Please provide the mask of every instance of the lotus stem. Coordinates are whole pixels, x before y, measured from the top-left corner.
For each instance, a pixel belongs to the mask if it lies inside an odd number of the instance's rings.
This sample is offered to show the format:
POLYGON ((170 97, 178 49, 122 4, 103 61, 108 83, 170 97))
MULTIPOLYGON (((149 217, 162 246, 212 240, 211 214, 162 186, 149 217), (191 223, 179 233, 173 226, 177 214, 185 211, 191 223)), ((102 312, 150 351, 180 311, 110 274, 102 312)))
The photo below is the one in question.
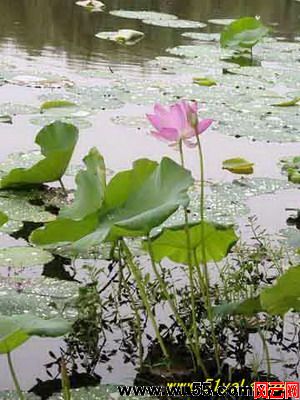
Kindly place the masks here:
POLYGON ((130 287, 126 279, 123 274, 123 266, 121 263, 121 249, 119 244, 118 249, 119 264, 120 272, 120 280, 124 286, 127 291, 132 306, 135 314, 136 318, 135 324, 137 329, 137 340, 139 359, 139 365, 140 369, 141 369, 143 361, 143 355, 142 336, 141 323, 141 319, 138 308, 135 303, 135 301, 130 289, 130 287))
POLYGON ((66 400, 70 400, 72 399, 70 389, 70 381, 65 361, 62 357, 61 366, 61 379, 62 383, 63 399, 66 400))
POLYGON ((63 191, 66 197, 68 194, 68 193, 64 184, 62 180, 62 178, 58 178, 60 179, 58 180, 63 191))
POLYGON ((7 355, 8 363, 10 371, 15 387, 17 394, 19 398, 19 400, 26 400, 24 395, 21 390, 17 377, 16 373, 14 369, 12 361, 10 352, 8 352, 7 355))
POLYGON ((127 263, 127 265, 134 277, 138 287, 142 301, 145 307, 150 319, 154 329, 155 333, 163 354, 169 360, 169 355, 163 340, 159 331, 159 329, 155 319, 155 317, 151 309, 151 306, 148 300, 147 294, 141 277, 140 272, 138 267, 133 260, 133 256, 132 256, 131 252, 123 239, 122 238, 121 243, 127 263))
MULTIPOLYGON (((161 276, 157 268, 153 253, 152 243, 149 234, 147 237, 148 248, 152 267, 158 281, 171 309, 175 316, 177 323, 181 327, 190 343, 191 349, 193 353, 195 353, 195 349, 191 339, 190 334, 183 321, 180 316, 175 304, 170 295, 167 287, 164 280, 161 276)), ((199 353, 199 364, 204 373, 205 377, 209 377, 203 361, 199 353)))
POLYGON ((269 349, 265 338, 260 328, 261 327, 258 327, 258 331, 259 335, 261 338, 262 342, 266 357, 267 369, 267 378, 271 378, 272 369, 271 368, 271 363, 269 349))
MULTIPOLYGON (((201 362, 201 357, 200 353, 199 340, 198 327, 197 325, 196 310, 195 289, 193 275, 193 266, 191 252, 191 242, 188 222, 188 216, 187 207, 184 208, 185 227, 186 237, 186 241, 188 252, 188 259, 189 279, 191 294, 192 318, 192 325, 194 337, 195 347, 195 354, 197 366, 200 366, 201 362)), ((181 163, 181 167, 185 168, 184 156, 183 151, 183 143, 181 139, 179 142, 179 148, 181 163)))
POLYGON ((196 135, 200 166, 200 211, 201 231, 202 241, 201 239, 202 260, 204 272, 205 288, 206 292, 204 297, 206 302, 207 312, 212 331, 212 338, 214 346, 215 358, 217 364, 218 372, 221 372, 220 360, 219 349, 219 345, 215 333, 215 328, 213 319, 212 306, 210 295, 210 283, 208 270, 207 263, 205 241, 205 220, 204 213, 205 205, 204 166, 204 158, 201 144, 200 139, 198 135, 196 135))

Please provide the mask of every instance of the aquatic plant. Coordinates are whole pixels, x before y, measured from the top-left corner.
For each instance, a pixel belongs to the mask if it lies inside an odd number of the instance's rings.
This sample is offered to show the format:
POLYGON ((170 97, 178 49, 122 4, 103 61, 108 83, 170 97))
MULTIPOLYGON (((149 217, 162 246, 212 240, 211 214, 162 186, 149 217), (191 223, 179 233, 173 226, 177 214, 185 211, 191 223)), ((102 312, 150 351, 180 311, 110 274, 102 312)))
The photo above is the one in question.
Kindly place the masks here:
POLYGON ((0 189, 22 188, 30 186, 38 186, 44 183, 59 181, 63 187, 61 179, 65 172, 68 166, 76 144, 78 139, 78 130, 74 125, 56 121, 40 130, 34 141, 41 147, 41 152, 44 158, 29 168, 16 168, 11 170, 0 178, 0 189))
POLYGON ((253 173, 253 169, 254 163, 252 163, 242 158, 238 157, 237 158, 233 158, 226 160, 224 160, 222 164, 222 168, 236 174, 243 174, 248 175, 253 173))
POLYGON ((17 393, 20 400, 26 400, 21 390, 13 365, 11 357, 11 352, 19 347, 33 336, 48 337, 57 337, 65 335, 70 330, 71 326, 66 320, 57 318, 48 320, 39 318, 29 314, 22 315, 14 315, 10 317, 2 315, 0 316, 1 320, 0 329, 0 354, 6 354, 11 375, 14 382, 17 393))
POLYGON ((269 28, 263 25, 259 18, 249 17, 245 17, 234 21, 225 27, 221 34, 220 43, 223 48, 228 48, 237 52, 250 52, 252 55, 252 48, 264 37, 268 34, 269 28))

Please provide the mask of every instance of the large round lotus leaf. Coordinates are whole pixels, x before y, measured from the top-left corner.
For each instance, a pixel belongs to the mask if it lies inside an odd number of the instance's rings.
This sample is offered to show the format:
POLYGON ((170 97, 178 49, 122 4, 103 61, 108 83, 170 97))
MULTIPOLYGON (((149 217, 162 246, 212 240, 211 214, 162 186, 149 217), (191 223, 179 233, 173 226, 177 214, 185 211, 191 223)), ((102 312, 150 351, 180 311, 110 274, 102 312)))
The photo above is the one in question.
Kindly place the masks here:
POLYGON ((0 104, 0 115, 17 115, 30 114, 34 114, 39 112, 39 109, 25 104, 11 103, 2 103, 4 104, 0 104))
POLYGON ((222 165, 223 169, 225 169, 233 173, 238 174, 244 174, 248 175, 253 173, 253 169, 254 163, 248 161, 242 158, 238 157, 236 158, 228 159, 224 161, 223 161, 222 165))
MULTIPOLYGON (((19 398, 16 392, 2 391, 0 391, 0 396, 1 400, 19 400, 19 398)), ((24 397, 26 394, 26 400, 40 400, 40 397, 38 397, 33 394, 29 394, 24 392, 24 397)), ((58 400, 60 398, 56 399, 58 400)), ((61 398, 60 400, 62 400, 61 398)))
POLYGON ((219 41, 220 35, 221 34, 215 33, 197 32, 184 32, 182 35, 182 36, 190 39, 208 42, 215 42, 219 41))
POLYGON ((136 19, 145 20, 143 19, 152 20, 169 20, 173 19, 176 20, 177 18, 176 16, 171 14, 163 13, 152 11, 140 11, 120 10, 114 10, 109 12, 112 15, 117 16, 125 18, 136 19))
POLYGON ((22 188, 35 185, 39 186, 44 183, 58 181, 63 175, 68 166, 78 139, 78 130, 74 125, 63 123, 59 121, 55 121, 55 122, 42 128, 36 136, 35 143, 40 146, 44 158, 30 168, 17 168, 10 171, 5 175, 1 177, 0 186, 2 189, 11 188, 22 188))
POLYGON ((18 267, 24 267, 41 266, 51 261, 53 257, 49 252, 42 250, 38 248, 30 247, 22 247, 18 247, 0 248, 0 266, 20 268, 18 267))
POLYGON ((224 28, 221 34, 220 42, 222 47, 236 50, 243 49, 250 49, 256 44, 265 36, 269 33, 269 28, 265 27, 259 19, 251 17, 245 17, 234 21, 224 28))
MULTIPOLYGON (((81 117, 78 117, 73 115, 71 116, 60 116, 59 118, 61 122, 63 122, 67 124, 72 124, 76 125, 80 130, 91 128, 92 124, 91 122, 81 117)), ((30 118, 30 122, 32 125, 36 125, 40 127, 53 123, 57 118, 57 114, 56 116, 50 115, 41 115, 31 119, 30 118)))
POLYGON ((21 315, 5 316, 1 315, 0 317, 2 326, 2 320, 4 320, 9 324, 13 323, 17 325, 23 332, 30 336, 51 337, 59 337, 65 335, 69 331, 71 327, 70 323, 66 320, 61 318, 53 318, 47 319, 38 317, 30 313, 28 313, 21 315))
POLYGON ((208 22, 212 24, 219 25, 225 25, 225 26, 230 24, 235 21, 234 19, 224 18, 222 19, 209 19, 208 22))
POLYGON ((30 313, 40 317, 48 318, 62 315, 67 318, 75 318, 77 314, 75 306, 75 299, 77 298, 79 285, 74 282, 45 278, 40 278, 32 280, 24 279, 2 279, 0 283, 0 314, 7 315, 30 313))
POLYGON ((62 318, 48 319, 43 319, 30 314, 25 314, 21 315, 16 315, 10 316, 0 315, 1 324, 0 325, 0 354, 8 354, 28 340, 30 336, 51 337, 57 337, 65 335, 71 328, 71 324, 62 318))
POLYGON ((206 24, 201 22, 188 20, 178 19, 169 19, 171 20, 163 19, 159 19, 161 20, 155 19, 142 19, 145 24, 163 27, 176 28, 189 29, 198 28, 202 28, 206 26, 206 24))
MULTIPOLYGON (((84 109, 97 111, 109 109, 114 109, 119 108, 123 106, 123 104, 118 97, 113 87, 109 86, 94 86, 86 87, 80 86, 82 87, 76 87, 70 88, 66 94, 64 95, 64 99, 70 101, 75 102, 80 108, 84 109)), ((48 100, 54 99, 58 98, 54 95, 50 95, 48 96, 42 96, 41 99, 48 100)))
POLYGON ((51 221, 55 219, 55 215, 45 211, 43 207, 29 204, 26 198, 16 197, 12 194, 6 197, 2 197, 3 193, 0 192, 0 210, 5 210, 6 215, 12 220, 16 221, 43 222, 51 221))
POLYGON ((278 65, 279 61, 283 63, 283 68, 287 68, 289 63, 296 63, 299 59, 299 43, 287 42, 283 42, 272 40, 260 44, 255 47, 254 52, 255 57, 259 57, 259 59, 266 61, 273 61, 278 65))
POLYGON ((87 11, 92 12, 101 12, 104 10, 105 6, 105 4, 98 0, 80 0, 76 2, 76 5, 80 6, 86 9, 87 11))
POLYGON ((28 168, 30 167, 39 161, 43 158, 42 154, 38 151, 34 150, 36 151, 30 151, 26 153, 21 152, 17 153, 13 153, 7 156, 6 160, 5 160, 0 163, 0 171, 3 172, 1 171, 7 172, 14 168, 28 168))
POLYGON ((63 77, 55 75, 47 75, 43 76, 37 75, 27 75, 16 75, 9 79, 8 78, 8 83, 20 86, 24 86, 38 88, 59 88, 73 86, 73 82, 63 77))
POLYGON ((17 323, 9 317, 0 315, 1 322, 0 327, 0 354, 6 354, 11 352, 18 347, 28 340, 30 336, 25 331, 21 330, 17 323))
POLYGON ((21 221, 16 221, 10 220, 0 227, 0 231, 1 233, 10 234, 19 231, 23 226, 23 222, 21 221))
MULTIPOLYGON (((156 262, 160 262, 163 258, 168 258, 173 261, 178 263, 189 264, 189 252, 191 251, 192 262, 195 266, 204 261, 203 254, 203 245, 205 249, 205 260, 208 262, 212 261, 216 262, 221 260, 226 257, 231 248, 236 242, 238 238, 236 235, 232 226, 219 225, 207 221, 189 226, 190 248, 187 247, 186 234, 185 226, 181 226, 165 228, 158 235, 151 238, 152 246, 152 253, 156 262)), ((148 242, 144 241, 144 247, 148 250, 148 242)))
POLYGON ((41 104, 40 108, 41 112, 52 109, 61 108, 76 107, 76 104, 65 100, 58 100, 54 101, 47 101, 41 104))
POLYGON ((260 294, 260 301, 263 309, 269 313, 273 315, 279 315, 284 316, 284 314, 291 310, 298 312, 300 311, 300 266, 294 266, 296 267, 291 267, 281 276, 277 280, 275 284, 271 287, 264 289, 260 294))
POLYGON ((95 35, 98 38, 113 41, 120 44, 131 45, 133 45, 137 43, 144 38, 144 33, 142 32, 130 29, 120 29, 120 30, 113 32, 100 32, 95 35))

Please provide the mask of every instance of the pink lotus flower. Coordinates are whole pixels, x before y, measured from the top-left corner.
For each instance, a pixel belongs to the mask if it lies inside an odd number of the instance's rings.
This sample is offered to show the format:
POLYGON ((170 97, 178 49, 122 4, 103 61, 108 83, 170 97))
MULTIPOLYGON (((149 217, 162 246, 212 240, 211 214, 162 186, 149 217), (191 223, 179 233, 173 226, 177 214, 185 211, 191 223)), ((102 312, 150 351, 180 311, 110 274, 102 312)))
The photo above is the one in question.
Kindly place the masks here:
POLYGON ((194 147, 198 144, 190 139, 202 133, 212 124, 213 120, 211 119, 203 119, 199 121, 197 113, 198 107, 196 102, 181 101, 169 107, 165 107, 160 104, 156 104, 154 107, 154 114, 147 114, 147 118, 156 130, 151 132, 152 135, 161 140, 172 142, 171 145, 177 145, 181 139, 189 147, 194 147))

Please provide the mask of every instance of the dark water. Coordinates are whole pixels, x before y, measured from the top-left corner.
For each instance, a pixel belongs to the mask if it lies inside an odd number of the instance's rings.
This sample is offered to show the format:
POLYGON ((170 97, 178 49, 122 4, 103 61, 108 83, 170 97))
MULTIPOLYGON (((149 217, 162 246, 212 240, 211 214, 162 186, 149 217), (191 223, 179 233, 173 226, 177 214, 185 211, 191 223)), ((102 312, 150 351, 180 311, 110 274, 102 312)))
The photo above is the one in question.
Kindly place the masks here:
MULTIPOLYGON (((0 0, 0 59, 10 56, 15 57, 20 67, 27 65, 37 66, 42 72, 50 72, 55 68, 63 73, 75 71, 79 68, 87 68, 96 69, 111 66, 120 70, 131 77, 141 73, 150 73, 149 68, 144 65, 146 61, 164 53, 165 49, 185 42, 180 33, 186 31, 147 25, 137 20, 114 17, 107 13, 89 13, 81 7, 76 6, 74 0, 0 0), (97 32, 122 28, 142 30, 146 38, 134 47, 124 47, 95 38, 97 32)), ((106 11, 115 9, 148 10, 175 14, 181 18, 205 22, 213 18, 234 18, 260 15, 264 23, 272 25, 274 35, 291 39, 300 35, 300 3, 293 0, 135 0, 106 0, 106 11)), ((142 153, 146 157, 158 158, 170 150, 141 135, 134 136, 130 129, 124 128, 121 137, 117 132, 120 128, 113 125, 109 119, 115 112, 107 112, 93 118, 93 128, 86 131, 81 138, 75 157, 76 162, 94 145, 99 147, 113 169, 124 168, 142 153), (101 132, 101 128, 104 134, 96 136, 94 131, 101 132)), ((46 363, 48 350, 59 351, 60 343, 54 340, 48 341, 32 340, 15 352, 14 356, 22 385, 25 389, 33 386, 36 378, 46 379, 45 369, 41 366, 46 363)), ((239 153, 239 146, 243 146, 243 154, 250 159, 255 152, 258 167, 255 172, 260 176, 276 176, 280 173, 274 168, 279 156, 293 154, 295 150, 294 145, 276 145, 267 148, 268 156, 266 158, 266 144, 241 141, 235 148, 235 155, 239 153)), ((0 126, 0 133, 4 139, 0 153, 1 161, 9 152, 30 149, 37 129, 29 125, 27 117, 21 116, 12 127, 0 126)), ((214 139, 204 138, 204 146, 207 157, 207 163, 213 165, 209 170, 209 179, 224 179, 220 169, 221 161, 234 155, 232 150, 233 138, 214 135, 214 139), (222 154, 215 154, 218 146, 222 149, 222 154)), ((117 357, 111 363, 113 374, 109 373, 105 366, 97 371, 102 377, 104 382, 120 382, 130 384, 134 375, 134 368, 122 364, 117 357)), ((19 100, 25 102, 38 104, 36 91, 26 88, 5 89, 3 86, 0 93, 0 102, 19 100)), ((266 225, 270 225, 277 230, 285 223, 285 215, 278 215, 274 222, 274 215, 282 206, 279 199, 270 212, 262 213, 266 225)), ((0 389, 12 388, 5 360, 0 360, 0 389)), ((209 23, 202 31, 218 32, 223 27, 209 23)), ((264 202, 253 205, 257 215, 266 207, 264 202)), ((130 106, 124 110, 129 113, 135 110, 134 106, 130 106)), ((189 168, 196 164, 195 158, 191 157, 189 168)), ((288 206, 298 206, 298 200, 288 206)))
MULTIPOLYGON (((0 12, 0 47, 15 47, 24 51, 24 56, 45 56, 45 52, 54 53, 53 57, 66 56, 68 63, 75 64, 93 63, 97 64, 106 63, 141 64, 146 60, 164 51, 168 47, 178 45, 180 34, 179 30, 146 25, 140 21, 115 17, 105 13, 89 13, 81 7, 75 6, 73 0, 1 0, 0 12), (98 31, 115 30, 123 28, 139 29, 144 31, 146 36, 144 41, 132 48, 124 47, 117 47, 113 44, 93 37, 98 31)), ((148 0, 112 0, 104 2, 108 5, 106 11, 117 9, 144 10, 153 10, 175 14, 181 18, 206 22, 210 18, 237 18, 243 16, 254 16, 259 15, 266 24, 274 25, 274 33, 279 36, 283 35, 289 38, 293 38, 294 34, 300 31, 300 4, 293 0, 148 0)), ((209 25, 203 31, 215 31, 221 28, 215 25, 209 25)))

